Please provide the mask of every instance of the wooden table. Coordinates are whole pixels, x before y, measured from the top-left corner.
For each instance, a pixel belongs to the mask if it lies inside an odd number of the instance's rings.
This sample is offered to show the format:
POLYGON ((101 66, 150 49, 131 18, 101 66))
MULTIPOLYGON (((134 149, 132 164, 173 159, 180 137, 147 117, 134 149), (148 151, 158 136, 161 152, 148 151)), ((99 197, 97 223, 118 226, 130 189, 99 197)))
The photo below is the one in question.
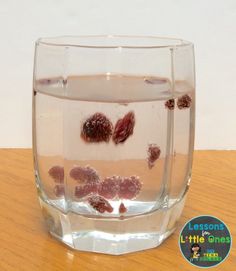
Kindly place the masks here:
MULTIPOLYGON (((166 240, 160 247, 140 252, 119 256, 113 256, 75 251, 57 241, 48 234, 44 225, 37 197, 34 181, 31 149, 0 149, 0 156, 0 271, 35 271, 40 270, 44 271, 85 270, 94 270, 99 271, 106 270, 117 271, 130 270, 135 271, 140 270, 144 271, 181 270, 200 270, 198 268, 190 265, 182 256, 178 247, 178 233, 187 220, 197 215, 208 214, 216 216, 223 220, 230 228, 232 236, 236 237, 236 151, 195 151, 192 181, 187 200, 178 228, 173 235, 166 240)), ((235 240, 230 254, 226 261, 213 269, 215 270, 236 270, 236 249, 235 240)))

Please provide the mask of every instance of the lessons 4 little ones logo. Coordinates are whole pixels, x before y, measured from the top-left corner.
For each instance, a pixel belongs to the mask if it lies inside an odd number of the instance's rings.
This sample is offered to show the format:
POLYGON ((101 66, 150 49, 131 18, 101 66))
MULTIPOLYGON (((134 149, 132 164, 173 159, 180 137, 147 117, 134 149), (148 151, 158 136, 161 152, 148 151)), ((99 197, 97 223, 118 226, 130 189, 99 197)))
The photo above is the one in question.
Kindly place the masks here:
POLYGON ((184 257, 192 264, 199 267, 212 267, 217 265, 223 262, 227 257, 229 253, 232 243, 232 239, 228 227, 219 219, 215 217, 206 215, 193 218, 187 222, 180 233, 179 239, 179 243, 180 249, 184 257))

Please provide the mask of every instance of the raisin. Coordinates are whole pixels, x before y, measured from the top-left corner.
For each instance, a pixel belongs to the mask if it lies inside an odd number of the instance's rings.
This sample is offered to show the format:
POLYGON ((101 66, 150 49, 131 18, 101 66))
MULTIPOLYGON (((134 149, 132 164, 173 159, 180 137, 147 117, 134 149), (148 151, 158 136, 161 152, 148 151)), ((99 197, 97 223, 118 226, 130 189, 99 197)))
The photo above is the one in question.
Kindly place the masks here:
POLYGON ((52 80, 50 79, 40 79, 39 78, 38 83, 42 85, 46 85, 50 84, 52 80))
POLYGON ((169 109, 170 110, 174 110, 175 106, 175 100, 174 99, 170 99, 165 102, 165 107, 169 109))
POLYGON ((187 95, 184 95, 178 98, 177 103, 178 108, 181 109, 185 109, 190 107, 192 102, 192 100, 190 96, 186 94, 187 95))
POLYGON ((148 165, 150 169, 154 166, 155 162, 160 156, 161 152, 160 147, 155 144, 149 144, 148 151, 148 165))
POLYGON ((148 77, 144 79, 145 82, 149 84, 163 84, 167 82, 167 79, 163 78, 153 77, 148 77))
POLYGON ((135 117, 134 112, 130 111, 121 119, 118 120, 115 126, 113 136, 112 138, 115 144, 117 144, 125 142, 127 138, 133 134, 133 131, 135 123, 135 117))
POLYGON ((96 113, 91 116, 84 122, 82 126, 81 137, 87 142, 100 142, 104 141, 107 142, 109 141, 112 134, 113 127, 111 122, 110 121, 104 114, 100 113, 96 113))
POLYGON ((89 166, 84 167, 76 166, 70 170, 70 177, 74 179, 75 180, 79 181, 83 183, 95 183, 99 182, 100 177, 99 176, 97 171, 93 168, 89 166))
POLYGON ((119 184, 121 179, 121 177, 117 176, 111 176, 113 177, 108 177, 103 180, 100 185, 98 191, 99 195, 100 195, 107 199, 113 199, 117 194, 119 188, 119 184))
POLYGON ((55 185, 54 190, 53 191, 56 197, 60 197, 65 195, 65 190, 63 185, 55 185))
POLYGON ((48 172, 51 177, 53 178, 56 183, 63 183, 64 181, 64 168, 60 166, 54 166, 50 168, 48 172))
POLYGON ((119 207, 119 213, 124 213, 128 210, 127 209, 124 204, 125 203, 121 203, 119 207))
POLYGON ((132 199, 136 197, 139 193, 141 189, 142 185, 139 179, 140 178, 136 176, 132 176, 130 177, 124 177, 120 183, 119 188, 118 194, 119 198, 124 199, 132 199))
POLYGON ((90 183, 92 184, 88 184, 77 186, 75 188, 75 197, 79 198, 79 199, 84 197, 90 194, 97 193, 98 185, 94 183, 90 183))
POLYGON ((97 195, 94 195, 88 198, 88 200, 89 204, 97 211, 101 213, 104 213, 106 211, 110 213, 113 211, 113 208, 107 200, 102 197, 97 195))

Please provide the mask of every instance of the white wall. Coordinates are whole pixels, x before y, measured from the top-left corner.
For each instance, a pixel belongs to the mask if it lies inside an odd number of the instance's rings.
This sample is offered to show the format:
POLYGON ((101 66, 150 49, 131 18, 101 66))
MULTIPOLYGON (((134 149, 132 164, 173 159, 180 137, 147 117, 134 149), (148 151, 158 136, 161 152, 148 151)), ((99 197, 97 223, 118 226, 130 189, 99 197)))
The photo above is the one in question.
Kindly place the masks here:
POLYGON ((196 149, 236 149, 236 29, 236 0, 230 0, 98 0, 0 0, 0 72, 1 76, 0 93, 0 147, 31 147, 31 95, 34 42, 38 37, 43 36, 87 34, 124 34, 173 36, 183 38, 195 43, 197 82, 196 149))

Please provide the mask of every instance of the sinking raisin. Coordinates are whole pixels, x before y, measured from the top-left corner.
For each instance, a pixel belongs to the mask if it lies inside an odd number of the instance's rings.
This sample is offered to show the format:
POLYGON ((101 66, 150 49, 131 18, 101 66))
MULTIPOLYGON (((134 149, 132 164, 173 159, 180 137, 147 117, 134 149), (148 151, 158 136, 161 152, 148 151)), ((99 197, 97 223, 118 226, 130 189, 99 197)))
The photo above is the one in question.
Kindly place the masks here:
POLYGON ((119 207, 119 213, 121 213, 121 214, 126 212, 127 210, 127 209, 124 204, 125 203, 121 203, 119 207))
POLYGON ((170 99, 165 102, 165 107, 170 110, 174 110, 175 106, 175 100, 174 99, 170 99))
POLYGON ((139 193, 141 190, 142 185, 139 179, 140 178, 136 176, 133 176, 129 177, 124 177, 120 183, 119 188, 118 195, 120 199, 132 199, 136 197, 139 193))
POLYGON ((111 213, 113 210, 113 208, 107 200, 102 197, 97 195, 94 195, 88 198, 88 200, 89 204, 97 211, 101 213, 103 213, 107 211, 107 212, 111 213))
POLYGON ((187 94, 185 95, 184 95, 178 98, 177 103, 178 108, 181 109, 185 109, 190 107, 192 102, 192 101, 191 97, 187 94))
POLYGON ((78 186, 75 187, 75 197, 77 197, 79 199, 84 197, 90 194, 96 194, 98 189, 98 184, 94 183, 89 183, 91 184, 87 184, 78 186))
POLYGON ((147 150, 148 154, 148 158, 147 159, 149 168, 151 169, 155 164, 156 160, 160 157, 161 152, 160 147, 155 144, 149 144, 148 151, 147 150))
POLYGON ((99 195, 100 195, 107 199, 114 199, 112 198, 116 197, 119 187, 119 185, 121 178, 118 176, 111 176, 113 177, 108 177, 106 178, 100 183, 98 191, 99 195))
POLYGON ((53 178, 56 183, 63 183, 64 179, 64 168, 60 166, 54 166, 50 168, 48 172, 51 178, 53 178))
POLYGON ((97 171, 93 168, 89 166, 83 167, 78 166, 74 166, 70 171, 70 177, 82 183, 95 183, 99 182, 100 177, 99 176, 97 171))
POLYGON ((112 138, 115 144, 117 144, 125 142, 127 138, 133 134, 133 131, 135 123, 135 117, 134 112, 130 111, 121 119, 118 120, 115 126, 113 136, 112 138))
POLYGON ((111 122, 104 114, 100 113, 96 113, 91 116, 84 122, 82 126, 81 137, 87 142, 107 142, 109 141, 112 134, 113 127, 111 122))

